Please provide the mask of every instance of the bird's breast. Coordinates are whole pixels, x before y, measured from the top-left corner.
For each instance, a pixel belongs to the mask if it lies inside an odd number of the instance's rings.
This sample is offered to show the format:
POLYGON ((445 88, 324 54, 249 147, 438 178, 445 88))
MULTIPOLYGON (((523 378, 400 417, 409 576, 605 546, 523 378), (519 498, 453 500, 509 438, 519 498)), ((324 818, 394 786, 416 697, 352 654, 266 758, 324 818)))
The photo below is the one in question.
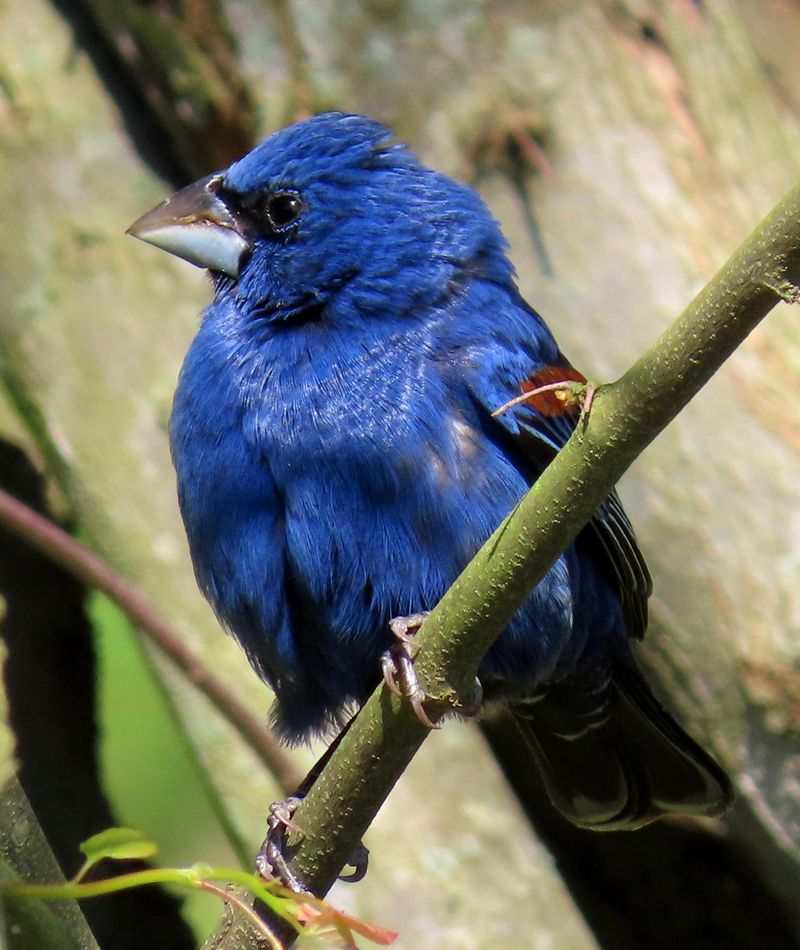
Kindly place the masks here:
MULTIPOLYGON (((433 607, 479 547, 526 491, 527 478, 501 444, 487 436, 468 393, 446 379, 426 346, 374 345, 313 348, 311 338, 295 348, 246 346, 214 327, 202 330, 187 359, 174 406, 172 440, 185 520, 198 577, 214 608, 271 680, 298 683, 299 695, 324 688, 334 667, 338 692, 331 704, 363 695, 375 682, 379 652, 389 644, 388 619, 433 607)), ((527 639, 542 656, 558 655, 550 640, 564 637, 570 626, 569 588, 563 563, 536 595, 535 623, 541 634, 527 639), (562 599, 550 595, 550 587, 565 593, 562 599)), ((530 668, 547 671, 554 660, 537 661, 530 668)))

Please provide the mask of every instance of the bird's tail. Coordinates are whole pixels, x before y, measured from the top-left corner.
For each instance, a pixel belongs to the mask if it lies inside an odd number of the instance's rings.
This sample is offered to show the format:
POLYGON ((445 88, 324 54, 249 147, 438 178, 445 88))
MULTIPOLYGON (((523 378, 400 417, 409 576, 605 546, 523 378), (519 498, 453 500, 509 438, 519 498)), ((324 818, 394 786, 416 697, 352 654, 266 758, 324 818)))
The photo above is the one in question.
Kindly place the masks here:
POLYGON ((720 766, 682 729, 656 699, 631 658, 625 657, 615 665, 612 675, 593 695, 566 681, 550 688, 544 698, 536 702, 515 704, 511 709, 540 770, 548 793, 556 808, 574 825, 595 830, 633 830, 668 814, 715 816, 723 812, 733 800, 732 784, 720 766))

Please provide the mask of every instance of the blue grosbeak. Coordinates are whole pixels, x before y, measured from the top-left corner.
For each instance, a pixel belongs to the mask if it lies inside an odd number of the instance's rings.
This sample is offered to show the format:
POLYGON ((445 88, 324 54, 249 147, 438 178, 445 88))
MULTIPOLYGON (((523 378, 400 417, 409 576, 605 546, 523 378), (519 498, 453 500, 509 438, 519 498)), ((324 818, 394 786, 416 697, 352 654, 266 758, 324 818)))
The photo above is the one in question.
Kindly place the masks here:
MULTIPOLYGON (((297 740, 343 722, 344 712, 363 703, 380 679, 380 656, 391 646, 390 618, 432 608, 493 529, 505 517, 571 435, 578 412, 544 384, 584 378, 568 363, 542 319, 520 296, 500 229, 476 192, 425 166, 382 125, 361 116, 330 113, 277 132, 229 168, 187 187, 134 224, 132 234, 210 270, 215 292, 181 371, 171 419, 171 441, 183 516, 198 582, 220 619, 276 694, 274 725, 286 740, 297 740), (531 398, 496 417, 492 412, 525 391, 531 398)), ((612 494, 534 590, 485 657, 479 672, 486 701, 510 705, 557 808, 576 825, 598 829, 638 828, 666 813, 718 814, 732 799, 727 776, 657 702, 634 663, 629 640, 644 635, 651 578, 617 494, 612 494)))

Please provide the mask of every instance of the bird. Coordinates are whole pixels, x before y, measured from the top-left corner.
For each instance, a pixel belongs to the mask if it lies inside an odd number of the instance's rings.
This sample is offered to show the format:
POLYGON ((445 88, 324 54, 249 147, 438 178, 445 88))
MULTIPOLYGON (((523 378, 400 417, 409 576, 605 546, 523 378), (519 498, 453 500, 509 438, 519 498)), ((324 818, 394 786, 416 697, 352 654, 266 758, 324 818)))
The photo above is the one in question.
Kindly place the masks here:
MULTIPOLYGON (((581 414, 567 390, 585 384, 538 313, 522 299, 501 229, 477 191, 427 166, 384 125, 363 115, 322 113, 273 133, 237 162, 182 189, 134 223, 130 234, 208 270, 214 290, 180 372, 169 426, 180 506, 197 581, 221 623, 243 647, 254 669, 274 689, 273 725, 284 741, 297 742, 341 728, 381 681, 381 661, 396 643, 390 622, 429 611, 568 440, 581 414)), ((659 702, 637 666, 631 644, 645 633, 651 578, 629 519, 614 491, 532 591, 485 656, 478 672, 485 707, 507 706, 520 728, 520 754, 531 756, 554 806, 574 825, 598 831, 633 830, 668 814, 715 816, 727 809, 734 794, 727 774, 659 702)))

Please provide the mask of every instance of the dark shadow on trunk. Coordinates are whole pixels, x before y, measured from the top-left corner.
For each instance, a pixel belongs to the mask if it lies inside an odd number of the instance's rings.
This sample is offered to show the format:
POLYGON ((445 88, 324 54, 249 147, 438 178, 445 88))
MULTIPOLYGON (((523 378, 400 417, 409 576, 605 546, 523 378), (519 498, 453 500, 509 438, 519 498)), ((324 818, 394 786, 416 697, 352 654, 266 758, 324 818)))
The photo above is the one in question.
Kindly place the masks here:
MULTIPOLYGON (((64 874, 70 878, 83 862, 78 843, 91 835, 117 823, 104 796, 98 776, 97 729, 95 718, 95 660, 91 629, 84 609, 86 591, 62 570, 10 534, 0 531, 0 594, 6 603, 0 629, 9 651, 4 673, 12 726, 17 742, 20 780, 64 874)), ((194 936, 181 916, 178 900, 151 886, 84 902, 81 907, 102 950, 139 950, 146 947, 194 948, 194 936)), ((46 515, 43 480, 23 453, 14 446, 0 440, 0 487, 46 515)), ((143 862, 114 862, 114 873, 142 868, 143 862)))

